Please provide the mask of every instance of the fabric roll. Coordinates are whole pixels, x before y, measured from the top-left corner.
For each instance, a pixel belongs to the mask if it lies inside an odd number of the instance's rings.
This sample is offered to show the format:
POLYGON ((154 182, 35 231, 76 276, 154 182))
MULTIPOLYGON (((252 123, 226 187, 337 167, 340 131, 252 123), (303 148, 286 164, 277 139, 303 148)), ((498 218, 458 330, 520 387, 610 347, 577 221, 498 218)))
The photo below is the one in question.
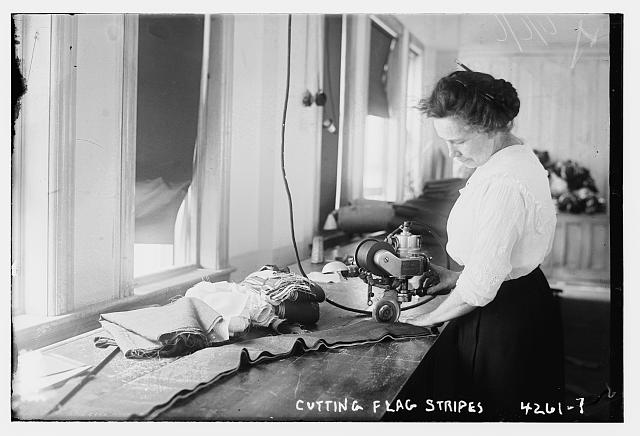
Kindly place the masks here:
POLYGON ((294 323, 299 323, 303 325, 311 325, 317 323, 320 317, 319 304, 315 302, 308 302, 290 301, 286 300, 278 306, 278 311, 279 317, 294 323))

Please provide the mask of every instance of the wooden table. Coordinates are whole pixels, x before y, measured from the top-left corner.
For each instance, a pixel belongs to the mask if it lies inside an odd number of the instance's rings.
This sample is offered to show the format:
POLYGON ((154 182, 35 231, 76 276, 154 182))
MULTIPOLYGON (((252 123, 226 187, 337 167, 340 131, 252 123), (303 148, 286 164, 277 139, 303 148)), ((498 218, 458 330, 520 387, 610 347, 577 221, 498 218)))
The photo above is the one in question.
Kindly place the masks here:
MULTIPOLYGON (((385 410, 385 400, 391 402, 402 389, 434 343, 435 337, 382 342, 339 349, 313 352, 243 368, 236 374, 228 376, 177 404, 156 418, 161 420, 377 420, 383 417, 385 410)), ((105 389, 112 388, 107 385, 114 382, 113 374, 118 374, 118 383, 132 383, 142 373, 173 359, 156 359, 144 363, 144 369, 138 364, 134 365, 120 353, 89 383, 104 384, 105 389)), ((93 364, 97 363, 108 352, 93 347, 94 332, 47 348, 51 351, 93 364)), ((343 283, 322 285, 329 298, 352 307, 366 308, 366 285, 359 279, 350 279, 343 283)), ((321 318, 314 330, 347 325, 361 320, 363 316, 341 310, 325 302, 321 306, 321 318)), ((433 310, 443 297, 439 297, 417 310, 433 310)), ((321 269, 323 265, 312 265, 307 261, 302 264, 307 272, 321 269)), ((51 403, 40 405, 43 414, 51 403)), ((73 387, 71 382, 61 389, 68 391, 73 387)), ((30 413, 36 417, 39 412, 33 408, 30 413)))

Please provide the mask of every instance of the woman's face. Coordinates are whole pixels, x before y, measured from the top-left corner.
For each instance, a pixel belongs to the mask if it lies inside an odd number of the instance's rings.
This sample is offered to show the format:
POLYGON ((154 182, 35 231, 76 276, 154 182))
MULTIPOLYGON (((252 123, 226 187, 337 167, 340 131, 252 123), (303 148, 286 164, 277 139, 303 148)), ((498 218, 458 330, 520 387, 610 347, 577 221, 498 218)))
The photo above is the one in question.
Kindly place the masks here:
POLYGON ((495 135, 479 132, 459 119, 454 117, 434 118, 434 126, 437 133, 447 144, 450 157, 458 159, 463 165, 469 168, 475 168, 487 162, 495 150, 495 135))

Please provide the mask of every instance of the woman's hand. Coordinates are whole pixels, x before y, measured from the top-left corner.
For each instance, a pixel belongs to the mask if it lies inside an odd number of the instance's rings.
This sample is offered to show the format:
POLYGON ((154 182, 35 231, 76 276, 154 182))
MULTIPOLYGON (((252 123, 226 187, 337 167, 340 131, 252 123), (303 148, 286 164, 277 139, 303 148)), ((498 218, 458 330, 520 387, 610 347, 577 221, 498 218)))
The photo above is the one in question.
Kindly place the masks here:
MULTIPOLYGON (((440 306, 431 312, 407 316, 402 314, 398 321, 423 327, 434 327, 442 325, 444 322, 464 313, 471 311, 473 308, 460 301, 458 297, 450 294, 440 306), (449 314, 449 309, 451 305, 455 306, 453 311, 449 314)), ((431 270, 420 277, 418 290, 423 292, 418 295, 429 295, 446 294, 454 288, 461 273, 453 271, 435 264, 431 264, 431 270)))
POLYGON ((425 314, 407 316, 401 315, 398 322, 403 322, 405 323, 423 327, 435 327, 440 326, 444 323, 440 322, 435 322, 430 318, 429 313, 425 314))
POLYGON ((423 295, 434 295, 447 293, 455 287, 460 273, 448 269, 435 264, 431 264, 430 267, 438 275, 439 279, 438 283, 430 286, 430 282, 434 274, 426 273, 420 278, 420 287, 422 290, 423 295))

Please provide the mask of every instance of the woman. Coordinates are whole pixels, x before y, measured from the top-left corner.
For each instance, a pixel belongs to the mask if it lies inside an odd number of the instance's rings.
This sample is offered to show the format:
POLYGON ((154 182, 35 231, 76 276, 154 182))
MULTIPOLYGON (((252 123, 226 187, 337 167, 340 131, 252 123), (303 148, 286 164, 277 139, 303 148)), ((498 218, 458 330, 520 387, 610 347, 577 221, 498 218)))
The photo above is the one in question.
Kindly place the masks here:
POLYGON ((547 281, 539 266, 551 249, 556 221, 554 204, 551 199, 546 172, 531 149, 510 132, 520 104, 517 92, 510 83, 479 72, 457 71, 441 79, 429 97, 421 101, 419 109, 433 119, 436 132, 447 143, 450 155, 467 167, 475 169, 450 213, 447 225, 449 256, 465 268, 459 273, 434 265, 440 276, 440 283, 428 289, 426 293, 435 294, 451 290, 450 294, 436 310, 406 319, 411 324, 427 326, 450 321, 434 347, 432 398, 445 400, 459 398, 483 403, 484 418, 513 419, 529 419, 521 408, 521 401, 555 404, 562 399, 562 333, 554 300, 547 281))

